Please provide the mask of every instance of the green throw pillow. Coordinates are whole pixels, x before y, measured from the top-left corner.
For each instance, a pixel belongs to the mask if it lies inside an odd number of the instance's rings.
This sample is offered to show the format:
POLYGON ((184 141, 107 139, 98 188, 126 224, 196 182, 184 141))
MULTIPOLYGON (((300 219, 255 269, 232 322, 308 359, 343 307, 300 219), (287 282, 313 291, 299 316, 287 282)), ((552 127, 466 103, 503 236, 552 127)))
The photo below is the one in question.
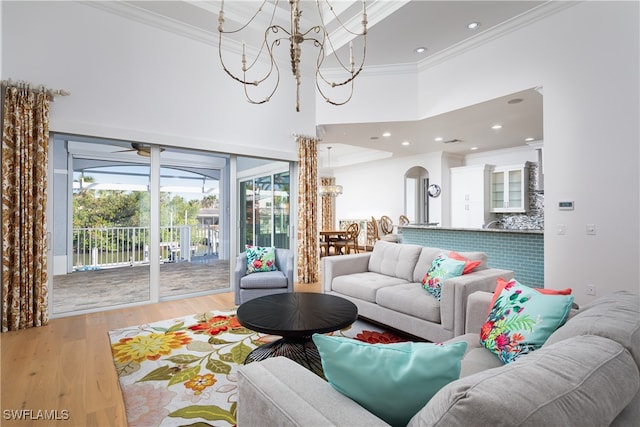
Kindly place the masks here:
POLYGON ((265 272, 277 270, 275 260, 275 247, 265 247, 246 245, 247 263, 247 274, 258 272, 265 272))
POLYGON ((441 297, 441 288, 442 284, 445 280, 453 277, 457 277, 463 274, 466 263, 465 261, 457 260, 444 255, 440 255, 433 260, 430 268, 423 278, 422 280, 422 284, 425 289, 439 301, 441 297))
POLYGON ((389 344, 370 344, 347 338, 314 334, 312 338, 319 351, 325 376, 330 384, 338 391, 355 401, 369 411, 393 426, 406 426, 411 418, 445 385, 459 378, 462 358, 466 350, 466 341, 449 344, 437 344, 417 342, 408 342, 389 344))
POLYGON ((565 322, 570 312, 573 300, 573 295, 551 295, 543 294, 532 288, 522 285, 515 280, 507 282, 495 300, 487 319, 480 330, 480 343, 495 354, 506 364, 513 361, 518 357, 540 348, 552 333, 565 322))

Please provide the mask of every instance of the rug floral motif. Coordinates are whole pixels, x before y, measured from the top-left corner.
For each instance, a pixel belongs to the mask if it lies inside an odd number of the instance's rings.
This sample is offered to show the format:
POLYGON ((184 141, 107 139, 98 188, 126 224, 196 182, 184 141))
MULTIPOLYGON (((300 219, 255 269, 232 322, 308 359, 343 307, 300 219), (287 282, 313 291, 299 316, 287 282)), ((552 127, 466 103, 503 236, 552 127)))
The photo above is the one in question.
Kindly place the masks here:
MULTIPOLYGON (((252 350, 261 345, 274 341, 281 337, 258 333, 245 328, 236 320, 235 310, 210 312, 110 331, 109 333, 114 362, 123 394, 129 427, 174 426, 235 426, 237 406, 237 370, 252 350)), ((359 320, 353 326, 333 333, 371 343, 385 343, 396 342, 402 338, 359 320)))

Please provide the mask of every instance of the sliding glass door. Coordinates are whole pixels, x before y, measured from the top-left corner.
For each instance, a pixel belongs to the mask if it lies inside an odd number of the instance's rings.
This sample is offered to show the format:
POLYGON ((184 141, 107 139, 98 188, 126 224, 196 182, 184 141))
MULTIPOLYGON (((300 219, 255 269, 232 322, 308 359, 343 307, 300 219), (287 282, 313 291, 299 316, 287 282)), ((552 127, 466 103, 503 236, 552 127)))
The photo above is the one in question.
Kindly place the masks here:
POLYGON ((53 258, 52 291, 50 295, 50 309, 53 316, 66 315, 125 304, 147 302, 151 297, 149 249, 152 241, 150 230, 150 165, 148 159, 122 152, 122 146, 105 144, 99 145, 58 138, 54 140, 53 223, 52 234, 53 258))
POLYGON ((228 246, 229 220, 225 214, 228 203, 225 188, 228 181, 226 174, 229 161, 228 157, 190 150, 166 148, 161 154, 160 183, 160 298, 172 298, 214 291, 229 290, 229 250, 228 246))
POLYGON ((230 290, 229 233, 229 156, 192 150, 176 149, 110 140, 62 135, 55 135, 53 147, 53 231, 52 235, 53 257, 50 306, 53 317, 99 310, 112 307, 230 290))
POLYGON ((245 178, 239 180, 240 221, 240 230, 239 234, 240 250, 244 251, 245 245, 274 246, 280 248, 290 248, 290 172, 288 171, 277 172, 245 178))

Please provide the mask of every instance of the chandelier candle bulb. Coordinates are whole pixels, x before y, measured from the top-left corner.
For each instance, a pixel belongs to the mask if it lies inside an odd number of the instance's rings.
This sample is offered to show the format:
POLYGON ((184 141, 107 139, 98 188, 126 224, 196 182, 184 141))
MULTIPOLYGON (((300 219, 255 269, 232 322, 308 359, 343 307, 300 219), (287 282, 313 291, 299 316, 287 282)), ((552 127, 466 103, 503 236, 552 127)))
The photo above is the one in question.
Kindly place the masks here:
POLYGON ((349 42, 350 60, 350 68, 352 74, 355 70, 355 65, 353 51, 353 42, 351 41, 349 42))

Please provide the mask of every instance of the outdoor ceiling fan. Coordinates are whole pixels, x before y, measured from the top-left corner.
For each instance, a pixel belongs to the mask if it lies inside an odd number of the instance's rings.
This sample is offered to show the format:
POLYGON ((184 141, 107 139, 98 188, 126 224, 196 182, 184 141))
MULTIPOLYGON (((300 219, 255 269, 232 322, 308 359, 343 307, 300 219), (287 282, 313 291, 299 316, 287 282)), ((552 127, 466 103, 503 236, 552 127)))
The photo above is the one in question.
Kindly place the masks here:
MULTIPOLYGON (((146 157, 150 157, 151 153, 151 146, 146 144, 138 143, 133 142, 132 144, 131 142, 131 149, 126 150, 116 151, 117 152, 130 152, 134 151, 140 156, 146 157)), ((165 150, 165 149, 161 147, 160 152, 166 151, 165 150)))

